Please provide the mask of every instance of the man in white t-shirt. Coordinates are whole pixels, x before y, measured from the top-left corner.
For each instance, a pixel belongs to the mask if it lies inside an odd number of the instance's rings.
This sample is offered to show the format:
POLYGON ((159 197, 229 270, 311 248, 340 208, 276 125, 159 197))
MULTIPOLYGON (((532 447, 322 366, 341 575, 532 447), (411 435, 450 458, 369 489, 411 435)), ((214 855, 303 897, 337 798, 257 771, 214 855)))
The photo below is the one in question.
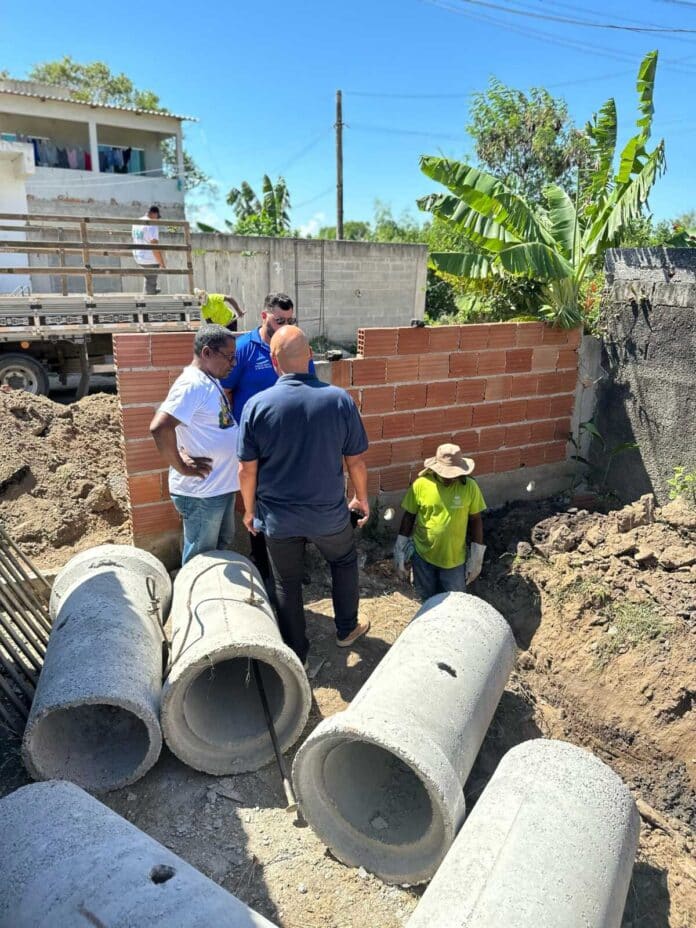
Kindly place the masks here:
MULTIPOLYGON (((158 271, 166 266, 161 252, 157 248, 143 248, 133 249, 133 259, 144 269, 144 294, 155 295, 160 292, 157 282, 158 271)), ((132 243, 143 246, 159 244, 159 226, 151 224, 151 220, 160 220, 160 211, 158 206, 153 205, 141 219, 144 224, 132 225, 132 243)))
POLYGON ((232 546, 234 535, 235 492, 239 489, 238 464, 236 450, 238 426, 233 417, 231 405, 219 382, 234 366, 235 337, 221 325, 203 325, 195 332, 193 360, 178 377, 152 420, 150 431, 163 458, 169 466, 169 489, 173 503, 183 519, 184 538, 182 565, 200 552, 232 546))

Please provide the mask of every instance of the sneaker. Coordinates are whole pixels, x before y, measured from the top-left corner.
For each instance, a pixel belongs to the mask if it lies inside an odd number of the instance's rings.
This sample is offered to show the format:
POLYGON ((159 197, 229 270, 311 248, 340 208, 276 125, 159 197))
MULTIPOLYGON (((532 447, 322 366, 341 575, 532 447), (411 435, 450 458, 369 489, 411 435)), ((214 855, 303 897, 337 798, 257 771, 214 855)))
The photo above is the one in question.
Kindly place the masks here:
POLYGON ((346 648, 352 646, 356 640, 368 632, 370 628, 370 624, 369 620, 364 622, 359 622, 346 638, 342 639, 336 638, 336 643, 338 647, 346 648))

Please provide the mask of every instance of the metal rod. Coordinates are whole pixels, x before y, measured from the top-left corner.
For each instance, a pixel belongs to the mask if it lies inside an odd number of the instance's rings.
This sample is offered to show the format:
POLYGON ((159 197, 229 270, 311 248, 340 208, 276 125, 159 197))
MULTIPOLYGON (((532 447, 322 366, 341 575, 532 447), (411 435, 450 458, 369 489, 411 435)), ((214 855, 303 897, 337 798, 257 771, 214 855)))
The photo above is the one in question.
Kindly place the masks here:
POLYGON ((5 585, 0 584, 0 590, 5 589, 5 595, 11 599, 14 605, 22 611, 22 606, 31 613, 31 619, 27 618, 30 624, 37 626, 35 630, 39 637, 47 643, 50 630, 50 624, 37 602, 32 602, 32 598, 26 594, 21 585, 24 581, 17 581, 7 571, 2 557, 0 555, 0 577, 6 581, 5 585))
MULTIPOLYGON (((1 523, 0 526, 0 537, 5 543, 17 553, 19 557, 28 567, 32 572, 44 585, 50 594, 51 590, 51 586, 40 571, 38 570, 30 559, 21 549, 7 533, 1 523)), ((30 579, 25 573, 24 575, 25 579, 30 579)))
MULTIPOLYGON (((7 728, 15 734, 18 735, 21 733, 22 725, 18 726, 0 701, 0 716, 4 721, 7 728)), ((21 720, 23 723, 24 719, 22 716, 21 720)))
MULTIPOLYGON (((0 665, 13 680, 29 700, 30 704, 33 700, 35 688, 26 675, 23 677, 21 673, 17 670, 15 666, 16 662, 12 658, 12 652, 6 648, 8 644, 4 643, 5 650, 10 659, 9 663, 3 656, 2 651, 0 651, 0 665)), ((23 669, 21 664, 17 665, 23 669)))
POLYGON ((39 638, 36 631, 31 627, 26 617, 12 600, 8 597, 6 589, 0 586, 0 604, 7 614, 14 622, 24 637, 31 646, 42 658, 45 653, 47 642, 39 638))
POLYGON ((38 624, 46 635, 50 634, 51 624, 46 604, 42 603, 34 591, 31 578, 23 576, 23 572, 19 566, 14 564, 7 551, 0 545, 0 576, 4 577, 8 583, 12 585, 14 594, 26 607, 31 610, 38 624))
POLYGON ((22 704, 20 700, 17 698, 12 689, 0 675, 0 687, 4 692, 6 697, 15 707, 23 720, 26 720, 28 713, 28 708, 22 704))
POLYGON ((32 682, 36 682, 37 677, 34 671, 40 672, 42 665, 40 658, 30 651, 27 645, 17 633, 12 624, 0 609, 0 624, 5 630, 12 640, 16 647, 28 664, 34 668, 32 682))
POLYGON ((251 659, 252 669, 258 690, 266 722, 270 735, 276 759, 281 776, 286 799, 288 803, 286 812, 295 812, 298 808, 296 798, 288 775, 283 756, 281 752, 261 675, 257 659, 251 659))

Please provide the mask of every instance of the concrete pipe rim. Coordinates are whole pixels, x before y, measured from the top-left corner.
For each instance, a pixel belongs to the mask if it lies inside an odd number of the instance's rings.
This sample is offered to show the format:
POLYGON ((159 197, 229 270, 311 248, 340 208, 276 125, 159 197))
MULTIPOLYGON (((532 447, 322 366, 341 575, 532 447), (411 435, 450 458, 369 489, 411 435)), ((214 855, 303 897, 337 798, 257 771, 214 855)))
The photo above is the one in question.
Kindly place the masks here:
POLYGON ((259 664, 281 751, 285 752, 293 746, 305 728, 311 707, 311 691, 303 667, 294 653, 276 643, 236 642, 215 649, 207 648, 205 653, 177 673, 176 663, 164 684, 161 705, 161 722, 164 741, 178 758, 195 769, 215 775, 223 775, 254 771, 271 762, 275 755, 249 661, 256 659, 259 664), (240 689, 236 681, 244 675, 244 695, 249 692, 249 701, 236 716, 210 721, 209 711, 206 720, 202 703, 204 697, 216 706, 233 704, 229 696, 240 689), (206 673, 225 667, 219 685, 206 681, 206 673), (247 730, 240 737, 237 719, 247 723, 247 730), (204 667, 199 664, 203 656, 209 661, 204 667))
POLYGON ((454 786, 462 799, 459 814, 454 816, 434 775, 422 764, 418 764, 397 744, 386 745, 378 733, 343 728, 329 733, 321 732, 317 738, 313 732, 300 748, 293 763, 292 776, 294 787, 302 813, 314 831, 338 859, 350 866, 365 868, 387 883, 415 885, 426 882, 432 878, 450 847, 464 818, 465 807, 462 787, 453 772, 444 775, 450 787, 454 786), (346 819, 330 797, 323 776, 327 758, 337 749, 356 745, 368 746, 398 761, 418 784, 429 804, 431 826, 422 833, 417 841, 410 844, 408 854, 399 849, 405 845, 387 844, 379 840, 379 830, 374 827, 372 836, 346 819), (321 764, 321 777, 310 771, 313 762, 321 764), (332 837, 326 819, 339 838, 332 837), (307 803, 305 797, 312 793, 312 803, 307 803))
POLYGON ((157 715, 143 710, 145 706, 121 699, 87 697, 82 699, 45 707, 34 718, 30 718, 23 737, 21 752, 25 768, 35 780, 64 780, 96 794, 106 793, 133 784, 152 768, 158 759, 162 748, 162 734, 157 715), (69 729, 74 726, 82 738, 78 751, 63 756, 60 766, 53 764, 44 756, 52 740, 68 742, 69 729), (95 764, 106 749, 113 751, 117 758, 115 773, 108 774, 108 765, 103 766, 100 776, 84 776, 84 763, 90 760, 95 764), (95 736, 91 738, 85 733, 85 716, 94 725, 94 715, 110 713, 111 717, 107 723, 108 737, 95 736), (114 743, 114 717, 120 716, 126 737, 114 743), (59 717, 59 730, 52 735, 46 731, 46 724, 59 717), (127 749, 128 733, 135 736, 130 756, 127 749))

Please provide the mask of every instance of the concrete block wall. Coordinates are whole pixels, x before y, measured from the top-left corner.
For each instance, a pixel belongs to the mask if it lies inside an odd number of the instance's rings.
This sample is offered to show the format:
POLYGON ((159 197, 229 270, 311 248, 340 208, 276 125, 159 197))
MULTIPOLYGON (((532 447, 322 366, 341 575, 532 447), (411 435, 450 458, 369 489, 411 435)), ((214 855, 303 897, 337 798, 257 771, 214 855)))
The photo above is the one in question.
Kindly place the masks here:
MULTIPOLYGON (((367 456, 370 498, 403 492, 440 443, 454 441, 476 460, 476 474, 511 478, 526 469, 565 463, 575 397, 581 330, 557 330, 540 323, 499 323, 445 327, 363 328, 358 330, 358 358, 331 363, 331 382, 348 390, 360 408, 370 441, 367 456)), ((164 556, 158 545, 173 540, 181 525, 169 497, 166 472, 148 429, 153 414, 183 367, 191 361, 192 339, 191 333, 114 335, 114 348, 125 445, 126 463, 135 543, 164 556)))

